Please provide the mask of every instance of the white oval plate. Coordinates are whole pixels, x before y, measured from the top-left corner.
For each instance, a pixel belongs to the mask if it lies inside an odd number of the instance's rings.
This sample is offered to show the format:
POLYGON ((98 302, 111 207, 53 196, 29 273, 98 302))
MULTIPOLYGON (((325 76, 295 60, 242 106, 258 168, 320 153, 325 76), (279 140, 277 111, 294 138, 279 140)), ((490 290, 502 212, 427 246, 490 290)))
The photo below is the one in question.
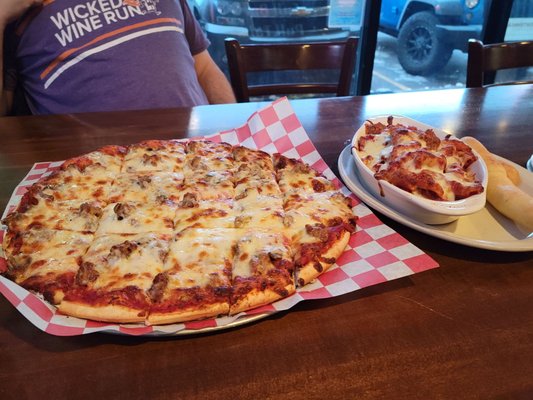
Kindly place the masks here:
MULTIPOLYGON (((351 153, 351 145, 343 149, 338 160, 338 166, 341 177, 348 188, 361 200, 369 206, 396 221, 411 228, 435 237, 452 242, 483 249, 513 252, 533 251, 533 236, 494 209, 490 204, 475 214, 464 216, 453 222, 442 225, 429 225, 417 222, 390 208, 372 195, 364 186, 359 177, 351 153)), ((509 163, 519 171, 521 179, 521 189, 533 195, 533 175, 524 168, 500 157, 501 161, 509 163)))

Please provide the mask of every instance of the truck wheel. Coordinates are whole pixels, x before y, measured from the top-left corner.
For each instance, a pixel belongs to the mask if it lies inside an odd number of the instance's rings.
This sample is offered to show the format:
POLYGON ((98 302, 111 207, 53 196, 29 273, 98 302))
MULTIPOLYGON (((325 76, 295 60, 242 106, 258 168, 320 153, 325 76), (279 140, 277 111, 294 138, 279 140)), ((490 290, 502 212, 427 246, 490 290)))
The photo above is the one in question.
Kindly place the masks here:
POLYGON ((453 46, 438 38, 436 26, 438 22, 437 18, 430 12, 420 12, 412 15, 407 20, 400 29, 398 37, 398 55, 399 61, 406 72, 415 75, 430 75, 437 72, 444 67, 449 60, 453 51, 453 46))

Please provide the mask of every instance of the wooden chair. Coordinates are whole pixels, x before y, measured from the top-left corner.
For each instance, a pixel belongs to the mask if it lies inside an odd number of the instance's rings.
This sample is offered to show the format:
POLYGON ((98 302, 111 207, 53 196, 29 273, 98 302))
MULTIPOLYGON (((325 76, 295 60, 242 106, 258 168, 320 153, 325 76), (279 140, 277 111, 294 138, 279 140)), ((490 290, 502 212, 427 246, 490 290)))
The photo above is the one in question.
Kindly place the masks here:
POLYGON ((225 39, 225 46, 230 76, 230 80, 238 102, 248 102, 251 96, 302 94, 322 94, 329 93, 339 96, 348 96, 355 66, 358 37, 351 37, 344 41, 312 43, 240 44, 237 39, 229 38, 225 39), (252 72, 269 71, 295 71, 298 70, 340 70, 338 83, 312 82, 271 83, 265 84, 249 85, 247 74, 252 72))
MULTIPOLYGON (((496 71, 500 70, 533 66, 533 41, 525 41, 507 42, 491 44, 484 44, 480 40, 470 39, 468 46, 468 56, 466 86, 468 88, 475 87, 490 86, 491 84, 485 84, 488 75, 492 74, 492 78, 496 71)), ((496 85, 504 84, 529 83, 514 81, 512 82, 498 83, 496 85)))

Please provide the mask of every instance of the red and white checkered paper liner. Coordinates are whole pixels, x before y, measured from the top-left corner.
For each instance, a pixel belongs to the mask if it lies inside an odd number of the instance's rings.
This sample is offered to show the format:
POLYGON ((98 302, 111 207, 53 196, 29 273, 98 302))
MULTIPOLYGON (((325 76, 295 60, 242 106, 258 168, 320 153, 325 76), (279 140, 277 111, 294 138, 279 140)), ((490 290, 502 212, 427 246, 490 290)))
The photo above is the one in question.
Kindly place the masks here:
MULTIPOLYGON (((356 197, 347 189, 328 167, 306 133, 286 98, 281 98, 252 114, 244 126, 207 136, 212 140, 238 144, 272 153, 278 152, 288 157, 300 159, 336 183, 343 193, 351 198, 354 212, 358 217, 357 232, 353 234, 346 249, 333 267, 312 283, 298 289, 296 293, 275 303, 233 316, 168 325, 148 326, 141 324, 114 324, 91 321, 63 315, 40 297, 31 293, 0 275, 0 292, 31 322, 40 329, 53 335, 68 336, 99 332, 120 333, 130 335, 145 335, 162 336, 211 331, 244 324, 269 314, 289 309, 301 301, 334 297, 366 287, 438 267, 435 261, 382 222, 356 197)), ((63 162, 42 162, 34 165, 28 174, 15 190, 3 215, 13 210, 28 187, 58 167, 63 162)), ((0 256, 0 272, 6 270, 6 260, 0 256)), ((5 232, 0 229, 0 243, 5 232)))

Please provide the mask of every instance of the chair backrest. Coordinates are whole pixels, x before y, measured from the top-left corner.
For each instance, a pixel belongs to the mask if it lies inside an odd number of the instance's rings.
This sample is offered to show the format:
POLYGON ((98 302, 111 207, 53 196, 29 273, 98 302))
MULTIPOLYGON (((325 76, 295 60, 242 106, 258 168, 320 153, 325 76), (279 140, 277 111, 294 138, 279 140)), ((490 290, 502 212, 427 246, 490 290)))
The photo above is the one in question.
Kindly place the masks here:
POLYGON ((467 72, 466 87, 477 87, 488 86, 484 84, 486 73, 493 73, 500 70, 533 66, 533 41, 525 41, 507 42, 491 44, 484 44, 480 40, 470 39, 468 46, 468 53, 467 72))
POLYGON ((229 38, 225 39, 225 46, 230 76, 230 80, 238 102, 248 102, 251 96, 330 93, 339 96, 349 95, 350 87, 355 64, 358 38, 349 36, 348 40, 312 43, 240 44, 237 39, 229 38), (310 70, 329 70, 340 70, 338 83, 312 82, 304 82, 280 83, 249 85, 247 74, 251 72, 273 71, 310 70))

